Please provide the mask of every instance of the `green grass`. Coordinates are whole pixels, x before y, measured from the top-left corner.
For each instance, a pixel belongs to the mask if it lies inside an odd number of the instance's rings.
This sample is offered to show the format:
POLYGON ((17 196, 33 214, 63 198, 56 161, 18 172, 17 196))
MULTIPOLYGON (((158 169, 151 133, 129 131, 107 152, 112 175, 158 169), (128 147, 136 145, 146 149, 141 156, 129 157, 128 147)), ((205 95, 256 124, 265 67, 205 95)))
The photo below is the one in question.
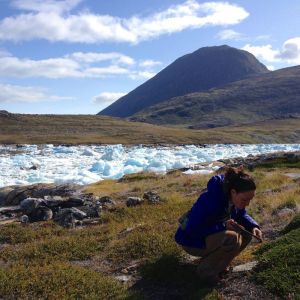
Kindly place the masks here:
POLYGON ((299 297, 300 293, 300 284, 299 286, 300 278, 300 228, 299 215, 297 215, 288 226, 287 225, 283 231, 284 235, 276 241, 267 244, 260 248, 256 253, 259 263, 256 269, 255 279, 260 283, 266 286, 271 292, 275 293, 284 298, 295 297, 299 297))
POLYGON ((269 161, 266 161, 258 165, 256 168, 264 168, 262 169, 269 168, 300 168, 300 161, 299 157, 289 157, 285 158, 276 158, 269 161))
POLYGON ((290 232, 291 230, 298 229, 300 228, 300 213, 298 213, 286 227, 285 225, 285 227, 281 232, 282 234, 286 234, 290 232))
POLYGON ((55 263, 40 265, 20 265, 14 264, 0 269, 0 290, 1 298, 6 299, 83 299, 126 299, 133 296, 133 293, 128 291, 125 286, 109 276, 105 276, 97 272, 80 267, 67 264, 54 262, 55 263))
MULTIPOLYGON (((27 225, 13 224, 2 226, 0 232, 0 241, 2 245, 0 255, 0 294, 3 299, 58 299, 135 299, 141 299, 145 296, 155 299, 156 295, 163 295, 167 299, 173 298, 200 299, 218 299, 218 292, 200 285, 195 275, 195 266, 182 260, 183 250, 174 242, 174 234, 178 225, 178 218, 191 207, 206 184, 210 176, 206 175, 183 175, 179 171, 166 175, 145 174, 141 173, 128 176, 119 181, 106 180, 87 186, 85 191, 93 193, 97 196, 111 196, 117 203, 117 208, 104 212, 101 224, 75 229, 66 229, 58 226, 52 222, 39 222, 27 225), (142 278, 132 287, 118 283, 112 277, 113 272, 127 267, 137 261, 141 264, 136 273, 142 278), (143 193, 154 189, 161 197, 161 203, 153 205, 147 203, 134 207, 126 207, 125 203, 128 195, 142 197, 143 193), (81 262, 88 262, 85 268, 78 266, 81 262), (102 266, 108 264, 111 269, 103 269, 102 266), (92 289, 87 287, 89 281, 92 289), (68 294, 67 289, 73 290, 68 294), (140 293, 137 297, 136 292, 140 293)), ((275 222, 272 212, 289 204, 298 206, 300 202, 299 188, 296 186, 284 191, 284 186, 295 182, 283 174, 293 169, 282 168, 269 170, 261 168, 251 172, 258 184, 258 195, 252 200, 248 209, 257 220, 267 223, 275 222), (264 193, 265 189, 277 190, 273 193, 264 193)), ((263 259, 256 279, 268 286, 274 281, 272 267, 276 276, 281 272, 289 274, 282 263, 277 269, 276 263, 280 261, 281 254, 287 263, 296 265, 293 254, 298 250, 299 233, 294 225, 289 225, 284 236, 274 244, 264 245, 259 255, 263 259), (271 252, 273 248, 278 250, 271 252)), ((253 248, 249 247, 235 262, 240 264, 253 259, 253 248)), ((283 287, 276 283, 279 295, 289 289, 291 285, 286 283, 283 287)), ((298 274, 291 273, 292 280, 298 274)), ((290 224, 298 224, 297 219, 290 224)))

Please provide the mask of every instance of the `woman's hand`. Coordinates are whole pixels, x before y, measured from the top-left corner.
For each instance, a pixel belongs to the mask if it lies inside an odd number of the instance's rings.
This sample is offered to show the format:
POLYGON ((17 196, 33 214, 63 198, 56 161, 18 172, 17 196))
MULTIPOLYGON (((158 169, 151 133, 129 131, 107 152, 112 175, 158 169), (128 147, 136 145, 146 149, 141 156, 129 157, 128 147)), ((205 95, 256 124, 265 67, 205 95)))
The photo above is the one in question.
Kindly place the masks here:
POLYGON ((262 232, 259 228, 255 227, 252 231, 253 235, 257 236, 258 238, 262 240, 262 232))
POLYGON ((241 229, 244 229, 244 227, 240 225, 235 221, 232 219, 230 219, 225 222, 225 226, 227 230, 233 230, 231 231, 241 232, 241 229))

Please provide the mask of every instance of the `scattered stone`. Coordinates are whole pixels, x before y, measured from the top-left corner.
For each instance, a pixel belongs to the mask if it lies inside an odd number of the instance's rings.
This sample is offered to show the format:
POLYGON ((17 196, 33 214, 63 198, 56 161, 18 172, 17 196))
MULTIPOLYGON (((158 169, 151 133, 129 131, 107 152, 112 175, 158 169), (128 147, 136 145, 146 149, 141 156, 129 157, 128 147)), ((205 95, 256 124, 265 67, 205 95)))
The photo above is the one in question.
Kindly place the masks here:
POLYGON ((29 217, 26 215, 22 215, 20 218, 20 222, 25 224, 29 223, 29 217))
POLYGON ((38 166, 34 165, 30 167, 29 170, 37 170, 38 168, 38 166))
POLYGON ((22 211, 21 206, 19 205, 15 206, 10 206, 4 207, 0 207, 0 214, 5 214, 18 213, 22 211))
POLYGON ((253 261, 240 265, 233 267, 233 272, 243 272, 250 271, 256 266, 258 262, 256 261, 253 261))
POLYGON ((96 201, 96 204, 91 203, 90 205, 81 206, 80 209, 81 210, 85 213, 88 218, 98 218, 101 216, 102 208, 102 207, 99 202, 98 204, 96 201))
POLYGON ((118 235, 119 237, 123 237, 127 235, 127 234, 140 227, 144 225, 140 223, 141 224, 134 225, 136 226, 126 228, 120 231, 118 235))
POLYGON ((131 275, 115 275, 114 278, 124 283, 125 283, 129 282, 133 280, 133 276, 131 275))
POLYGON ((96 203, 99 202, 100 204, 103 208, 108 208, 106 209, 112 208, 116 206, 116 204, 111 197, 107 196, 104 196, 100 198, 99 199, 96 203))
POLYGON ((300 177, 300 173, 286 173, 283 175, 285 175, 291 178, 295 179, 299 179, 300 177))
POLYGON ((40 206, 35 209, 29 214, 28 213, 29 220, 30 222, 45 221, 52 219, 53 215, 53 213, 51 209, 45 206, 40 206))
POLYGON ((44 204, 44 200, 43 199, 33 198, 28 198, 21 201, 20 206, 23 212, 28 215, 34 212, 40 205, 44 204))
POLYGON ((156 203, 160 202, 160 196, 156 193, 158 192, 152 191, 148 191, 144 193, 143 198, 144 199, 148 201, 148 203, 152 204, 156 204, 156 203))
POLYGON ((74 208, 68 208, 60 209, 56 215, 54 217, 54 221, 55 221, 60 225, 67 228, 73 228, 76 226, 76 222, 79 220, 82 220, 87 217, 87 214, 84 212, 78 209, 73 207, 74 208))
POLYGON ((295 214, 295 213, 294 209, 293 209, 286 207, 284 208, 283 208, 276 212, 276 215, 281 218, 284 218, 289 217, 295 214))
POLYGON ((139 205, 143 203, 144 201, 144 200, 138 197, 128 197, 127 202, 126 200, 126 205, 129 207, 139 205))

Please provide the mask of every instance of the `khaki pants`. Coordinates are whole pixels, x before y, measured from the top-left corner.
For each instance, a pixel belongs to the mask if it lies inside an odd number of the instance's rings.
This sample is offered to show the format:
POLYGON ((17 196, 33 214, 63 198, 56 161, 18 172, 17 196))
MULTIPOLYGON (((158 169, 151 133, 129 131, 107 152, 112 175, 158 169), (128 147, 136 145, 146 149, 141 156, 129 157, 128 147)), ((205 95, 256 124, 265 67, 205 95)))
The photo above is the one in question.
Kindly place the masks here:
POLYGON ((200 278, 206 278, 215 277, 227 267, 236 255, 237 256, 248 245, 252 237, 249 235, 230 230, 219 232, 206 237, 206 248, 202 248, 182 247, 188 254, 202 258, 197 268, 197 272, 200 278))

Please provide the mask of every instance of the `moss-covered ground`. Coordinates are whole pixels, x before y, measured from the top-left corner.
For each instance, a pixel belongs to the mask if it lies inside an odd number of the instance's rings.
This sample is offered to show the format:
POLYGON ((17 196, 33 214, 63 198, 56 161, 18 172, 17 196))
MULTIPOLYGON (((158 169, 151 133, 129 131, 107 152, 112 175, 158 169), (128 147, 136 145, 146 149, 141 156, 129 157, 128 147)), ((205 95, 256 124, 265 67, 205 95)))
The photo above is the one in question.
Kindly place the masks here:
MULTIPOLYGON (((185 175, 178 171, 166 175, 146 174, 129 175, 118 181, 103 181, 87 186, 86 191, 99 196, 110 196, 117 202, 117 208, 104 211, 101 223, 74 229, 65 229, 51 222, 32 223, 28 225, 14 224, 2 226, 0 232, 0 298, 7 299, 219 299, 218 290, 199 285, 195 273, 195 265, 184 259, 184 254, 174 241, 173 237, 178 225, 178 218, 188 210, 206 185, 209 175, 185 175), (126 207, 125 203, 127 196, 142 196, 144 191, 155 190, 161 197, 161 202, 157 204, 144 204, 134 207, 126 207), (116 279, 116 275, 132 275, 133 280, 124 283, 116 279)), ((300 168, 290 168, 281 163, 278 166, 274 165, 249 171, 255 178, 258 186, 256 196, 250 204, 249 211, 263 226, 266 224, 274 226, 274 230, 278 230, 290 221, 291 216, 287 216, 279 220, 276 214, 281 208, 288 207, 295 209, 300 205, 300 192, 299 181, 284 174, 300 172, 300 168)), ((268 287, 272 292, 284 297, 297 292, 293 283, 299 279, 299 274, 292 269, 287 273, 289 266, 299 260, 299 230, 292 226, 272 248, 264 243, 260 251, 262 268, 257 271, 257 280, 268 287), (293 282, 283 281, 282 286, 269 283, 283 271, 283 280, 290 274, 293 282)), ((255 259, 254 252, 259 246, 254 244, 234 261, 235 265, 255 259)))

